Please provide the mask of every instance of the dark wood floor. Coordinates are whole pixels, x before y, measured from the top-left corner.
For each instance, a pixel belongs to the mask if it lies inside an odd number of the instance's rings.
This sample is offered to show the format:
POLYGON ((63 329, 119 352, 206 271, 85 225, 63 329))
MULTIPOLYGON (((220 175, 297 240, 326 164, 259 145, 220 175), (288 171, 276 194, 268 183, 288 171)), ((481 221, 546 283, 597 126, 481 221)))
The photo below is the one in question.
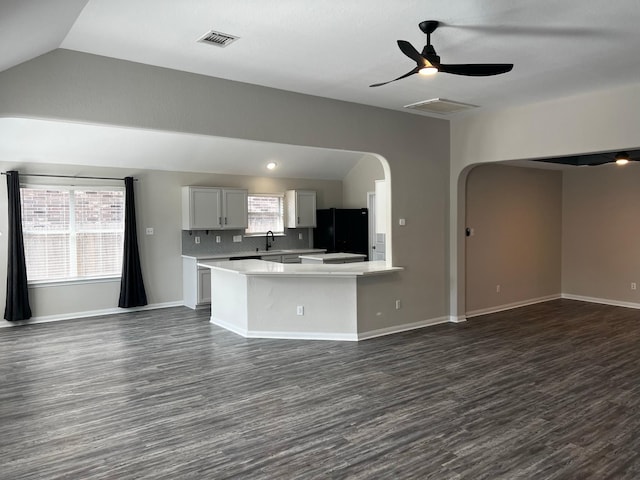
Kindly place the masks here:
POLYGON ((461 325, 444 325, 356 343, 315 341, 247 340, 207 323, 207 313, 178 308, 114 316, 0 329, 0 477, 4 479, 314 479, 639 479, 640 471, 640 311, 564 300, 560 300, 477 318, 461 325))

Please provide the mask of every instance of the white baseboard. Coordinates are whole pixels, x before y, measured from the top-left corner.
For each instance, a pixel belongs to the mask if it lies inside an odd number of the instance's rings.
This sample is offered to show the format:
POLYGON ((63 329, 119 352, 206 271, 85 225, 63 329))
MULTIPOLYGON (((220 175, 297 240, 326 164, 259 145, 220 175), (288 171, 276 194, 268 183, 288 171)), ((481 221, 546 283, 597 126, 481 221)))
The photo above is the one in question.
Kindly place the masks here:
POLYGON ((357 340, 364 340, 373 338, 402 332, 426 327, 449 322, 449 317, 447 316, 437 318, 395 326, 359 333, 357 336, 357 340))
POLYGON ((466 316, 456 316, 450 315, 448 321, 451 323, 462 323, 466 322, 466 316))
POLYGON ((343 341, 359 341, 357 334, 345 333, 306 332, 283 332, 261 331, 249 331, 248 338, 286 339, 297 340, 320 340, 343 341))
POLYGON ((230 331, 239 335, 246 338, 248 337, 248 330, 246 329, 238 328, 237 326, 220 319, 210 316, 210 323, 230 331))
POLYGON ((116 314, 141 311, 180 306, 184 306, 182 301, 168 302, 152 304, 140 307, 126 308, 121 308, 117 307, 113 308, 89 311, 75 312, 53 315, 32 317, 31 319, 13 322, 5 320, 0 320, 0 328, 51 322, 66 320, 116 314))
POLYGON ((636 309, 640 309, 640 304, 638 303, 622 301, 606 299, 594 297, 590 297, 570 294, 562 294, 560 298, 581 301, 592 303, 603 304, 607 305, 624 307, 636 309))
POLYGON ((342 341, 360 341, 368 339, 421 328, 449 322, 449 317, 443 317, 417 322, 374 330, 357 334, 353 333, 311 332, 262 331, 250 330, 243 329, 222 320, 212 317, 209 322, 246 338, 290 339, 297 340, 319 340, 342 341))
POLYGON ((490 314, 521 307, 549 301, 561 298, 565 298, 560 294, 555 294, 547 296, 511 303, 472 311, 466 313, 466 318, 469 318, 477 316, 490 314))
POLYGON ((357 335, 348 333, 314 332, 298 332, 276 331, 260 331, 243 329, 223 320, 211 317, 209 322, 246 338, 286 339, 297 340, 322 340, 345 341, 358 341, 357 335))

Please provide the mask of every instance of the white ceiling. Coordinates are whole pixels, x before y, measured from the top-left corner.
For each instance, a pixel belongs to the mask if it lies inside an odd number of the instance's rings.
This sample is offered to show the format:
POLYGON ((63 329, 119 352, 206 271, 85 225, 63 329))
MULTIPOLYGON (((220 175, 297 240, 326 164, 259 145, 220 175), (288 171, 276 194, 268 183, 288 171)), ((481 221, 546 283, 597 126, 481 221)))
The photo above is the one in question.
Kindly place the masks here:
POLYGON ((551 99, 640 81, 638 20, 640 16, 640 0, 542 0, 525 2, 509 0, 404 0, 400 2, 372 2, 368 0, 313 1, 309 0, 67 0, 55 3, 49 0, 4 0, 0 5, 0 71, 59 47, 319 96, 399 110, 405 105, 439 96, 492 109, 551 99), (411 70, 415 64, 398 50, 396 39, 408 40, 420 51, 426 39, 417 26, 421 20, 436 19, 444 23, 432 36, 432 42, 445 63, 503 62, 516 64, 512 72, 503 75, 479 78, 440 74, 433 77, 413 76, 379 88, 368 88, 373 83, 390 80, 411 70), (241 38, 225 49, 196 42, 210 28, 241 38))

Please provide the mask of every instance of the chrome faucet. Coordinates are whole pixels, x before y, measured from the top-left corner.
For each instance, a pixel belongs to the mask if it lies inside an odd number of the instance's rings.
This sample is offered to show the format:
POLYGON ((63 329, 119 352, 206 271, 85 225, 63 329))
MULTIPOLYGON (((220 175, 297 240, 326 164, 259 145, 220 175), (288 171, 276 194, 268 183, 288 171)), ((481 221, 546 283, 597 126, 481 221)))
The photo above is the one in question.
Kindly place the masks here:
POLYGON ((272 245, 273 244, 269 243, 269 235, 271 235, 272 242, 276 242, 275 241, 274 233, 270 230, 266 232, 266 252, 267 250, 268 252, 272 245))

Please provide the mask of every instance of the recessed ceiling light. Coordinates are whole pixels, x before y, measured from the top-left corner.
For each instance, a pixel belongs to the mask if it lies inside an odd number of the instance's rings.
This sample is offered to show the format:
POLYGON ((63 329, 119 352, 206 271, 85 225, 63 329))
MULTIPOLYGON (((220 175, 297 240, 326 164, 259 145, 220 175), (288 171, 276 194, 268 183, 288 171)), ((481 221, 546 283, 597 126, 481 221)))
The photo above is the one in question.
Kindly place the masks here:
POLYGON ((630 158, 628 153, 626 152, 620 152, 615 155, 615 161, 617 165, 625 165, 629 163, 630 158))
POLYGON ((266 168, 270 170, 274 170, 277 166, 277 163, 275 162, 269 162, 266 166, 266 168))

